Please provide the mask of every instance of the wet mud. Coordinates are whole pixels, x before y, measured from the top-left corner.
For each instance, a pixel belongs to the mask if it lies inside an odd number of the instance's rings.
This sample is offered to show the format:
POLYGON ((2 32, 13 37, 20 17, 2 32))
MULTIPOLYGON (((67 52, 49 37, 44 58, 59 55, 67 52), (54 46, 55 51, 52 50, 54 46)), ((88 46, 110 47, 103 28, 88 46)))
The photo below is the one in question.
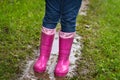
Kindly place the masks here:
MULTIPOLYGON (((58 40, 59 42, 58 37, 58 33, 55 34, 55 38, 54 40, 52 49, 50 58, 47 65, 47 69, 45 73, 37 73, 33 71, 33 65, 39 55, 39 50, 34 50, 34 52, 35 58, 33 59, 28 60, 26 66, 23 70, 23 74, 21 76, 18 80, 62 80, 66 79, 64 78, 55 77, 54 74, 54 69, 57 61, 58 53, 58 45, 59 47, 58 42, 59 44, 58 40)), ((76 35, 74 40, 73 43, 70 56, 69 59, 71 63, 69 69, 69 73, 68 71, 67 77, 71 77, 75 75, 76 75, 76 71, 75 71, 77 66, 76 64, 76 60, 80 58, 80 53, 81 55, 80 49, 81 51, 81 45, 80 41, 81 37, 78 35, 76 35)))

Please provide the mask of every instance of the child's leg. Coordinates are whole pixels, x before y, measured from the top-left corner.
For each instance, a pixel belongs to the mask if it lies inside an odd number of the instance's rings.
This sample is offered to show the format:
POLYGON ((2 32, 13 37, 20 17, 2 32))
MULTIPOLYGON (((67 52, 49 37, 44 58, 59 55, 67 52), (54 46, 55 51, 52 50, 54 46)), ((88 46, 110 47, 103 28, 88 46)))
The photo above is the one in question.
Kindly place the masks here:
POLYGON ((59 12, 59 7, 58 0, 46 0, 46 11, 45 16, 43 20, 43 25, 41 37, 40 48, 40 55, 36 62, 35 63, 33 67, 34 71, 40 73, 45 72, 47 63, 49 59, 51 51, 51 49, 54 37, 55 32, 55 28, 57 24, 57 23, 59 20, 60 15, 59 12))
POLYGON ((82 0, 63 0, 62 6, 63 6, 61 10, 62 15, 61 16, 61 24, 62 28, 61 31, 64 32, 75 32, 76 22, 76 18, 80 8, 82 0))
POLYGON ((46 2, 46 11, 43 21, 43 26, 47 28, 53 29, 57 27, 56 26, 60 18, 60 7, 59 0, 45 0, 46 2))
POLYGON ((69 57, 71 49, 71 48, 73 41, 75 33, 75 29, 76 17, 78 13, 81 3, 81 0, 61 0, 63 1, 61 7, 62 7, 61 10, 62 8, 61 12, 62 16, 61 14, 61 24, 62 28, 59 34, 59 53, 58 62, 55 69, 55 75, 61 77, 67 76, 65 75, 68 73, 70 61, 69 63, 69 57))

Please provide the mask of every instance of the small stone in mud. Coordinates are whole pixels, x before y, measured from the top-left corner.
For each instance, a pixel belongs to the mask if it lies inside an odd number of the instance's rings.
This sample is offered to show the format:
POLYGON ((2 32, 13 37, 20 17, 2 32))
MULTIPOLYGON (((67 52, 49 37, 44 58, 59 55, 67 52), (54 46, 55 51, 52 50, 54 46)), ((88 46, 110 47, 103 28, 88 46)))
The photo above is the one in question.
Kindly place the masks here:
POLYGON ((85 25, 85 28, 90 28, 90 25, 85 25))

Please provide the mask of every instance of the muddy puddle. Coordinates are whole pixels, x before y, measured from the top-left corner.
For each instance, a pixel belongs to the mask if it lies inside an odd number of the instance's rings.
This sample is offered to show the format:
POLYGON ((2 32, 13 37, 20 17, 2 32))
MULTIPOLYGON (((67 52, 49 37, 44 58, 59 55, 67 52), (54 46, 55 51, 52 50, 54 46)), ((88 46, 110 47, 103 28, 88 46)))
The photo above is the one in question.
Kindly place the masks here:
MULTIPOLYGON (((58 37, 58 32, 57 34, 56 32, 55 37, 53 44, 51 55, 47 65, 47 69, 45 73, 44 74, 40 74, 38 77, 40 77, 39 80, 40 80, 41 77, 41 79, 42 80, 57 80, 54 76, 54 72, 53 72, 55 67, 58 55, 58 45, 59 47, 58 42, 59 44, 58 40, 59 42, 58 37)), ((67 77, 71 77, 75 75, 76 75, 76 71, 75 71, 77 66, 76 64, 76 60, 80 58, 80 53, 81 55, 80 49, 81 51, 81 45, 80 41, 81 37, 80 36, 76 34, 75 39, 74 39, 72 47, 70 56, 69 58, 71 63, 70 66, 69 71, 67 75, 67 77)), ((32 68, 33 68, 33 65, 39 55, 39 50, 34 50, 34 52, 35 58, 27 61, 26 67, 23 69, 23 72, 20 78, 16 80, 38 80, 38 78, 36 77, 35 76, 34 72, 32 68)))

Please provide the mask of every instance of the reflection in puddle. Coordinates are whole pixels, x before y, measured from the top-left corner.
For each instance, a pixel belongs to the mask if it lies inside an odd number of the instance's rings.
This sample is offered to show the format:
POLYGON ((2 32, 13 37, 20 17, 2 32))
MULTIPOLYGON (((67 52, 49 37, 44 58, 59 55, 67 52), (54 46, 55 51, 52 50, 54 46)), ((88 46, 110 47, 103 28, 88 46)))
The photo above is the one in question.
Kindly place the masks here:
MULTIPOLYGON (((47 69, 45 74, 40 74, 43 76, 40 76, 39 80, 55 80, 54 74, 53 70, 54 72, 54 67, 55 67, 58 55, 58 45, 59 47, 58 42, 58 33, 56 33, 55 38, 53 44, 52 52, 50 58, 48 62, 47 69), (41 78, 43 79, 40 79, 41 78)), ((75 75, 76 75, 76 74, 75 70, 77 66, 76 64, 76 60, 80 58, 80 53, 81 55, 80 49, 81 51, 81 45, 80 41, 81 37, 78 35, 76 35, 74 40, 73 43, 71 52, 70 56, 69 60, 70 58, 71 65, 70 63, 69 74, 68 72, 67 77, 71 77, 75 75)), ((24 71, 20 78, 18 79, 21 80, 37 80, 37 79, 34 74, 32 67, 33 67, 34 62, 39 55, 39 50, 35 50, 34 53, 34 54, 36 57, 34 59, 30 60, 27 61, 26 68, 22 71, 24 71)), ((59 79, 62 80, 64 79, 59 79)))

